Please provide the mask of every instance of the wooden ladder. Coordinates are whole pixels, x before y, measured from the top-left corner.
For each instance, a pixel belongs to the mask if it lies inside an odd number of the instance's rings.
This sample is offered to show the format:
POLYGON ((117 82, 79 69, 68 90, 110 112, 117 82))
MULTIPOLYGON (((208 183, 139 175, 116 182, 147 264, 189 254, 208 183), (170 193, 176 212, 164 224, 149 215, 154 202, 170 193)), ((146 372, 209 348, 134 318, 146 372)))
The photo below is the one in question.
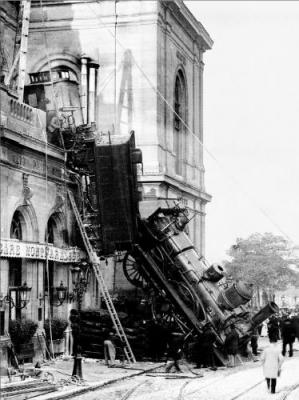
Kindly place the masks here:
POLYGON ((73 194, 69 189, 68 191, 68 195, 79 229, 91 263, 101 292, 103 297, 108 311, 115 328, 116 332, 120 339, 123 345, 124 352, 128 363, 135 363, 136 361, 132 350, 118 316, 104 279, 103 275, 101 271, 101 262, 103 262, 97 255, 92 246, 85 230, 83 222, 75 201, 73 194))

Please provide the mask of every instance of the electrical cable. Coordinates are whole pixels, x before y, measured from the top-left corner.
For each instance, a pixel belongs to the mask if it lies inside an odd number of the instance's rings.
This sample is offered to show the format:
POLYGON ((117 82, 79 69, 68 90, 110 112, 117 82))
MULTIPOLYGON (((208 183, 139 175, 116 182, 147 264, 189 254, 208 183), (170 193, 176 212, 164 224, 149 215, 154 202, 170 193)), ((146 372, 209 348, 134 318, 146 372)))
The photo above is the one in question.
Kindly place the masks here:
MULTIPOLYGON (((142 68, 137 62, 132 54, 132 61, 143 76, 149 85, 152 90, 156 93, 167 106, 172 113, 178 118, 189 133, 195 138, 202 148, 210 157, 217 165, 219 168, 234 184, 238 188, 242 191, 245 196, 247 196, 252 203, 260 212, 264 217, 270 221, 273 226, 284 236, 286 237, 289 242, 293 244, 295 243, 285 231, 281 227, 269 214, 269 213, 260 206, 252 196, 241 184, 236 178, 227 172, 225 168, 212 152, 206 147, 200 139, 189 126, 180 115, 176 112, 174 108, 152 82, 142 68)), ((126 48, 121 42, 107 26, 92 5, 86 4, 92 11, 93 15, 97 15, 96 16, 99 22, 99 25, 104 27, 124 51, 126 48)), ((99 0, 95 1, 99 4, 99 0)))
POLYGON ((116 101, 116 93, 117 89, 116 87, 117 71, 116 67, 117 51, 117 46, 116 48, 117 40, 117 22, 118 24, 117 17, 117 0, 114 0, 114 12, 115 16, 114 33, 114 133, 113 131, 114 134, 118 133, 117 120, 117 116, 116 112, 117 108, 116 101))

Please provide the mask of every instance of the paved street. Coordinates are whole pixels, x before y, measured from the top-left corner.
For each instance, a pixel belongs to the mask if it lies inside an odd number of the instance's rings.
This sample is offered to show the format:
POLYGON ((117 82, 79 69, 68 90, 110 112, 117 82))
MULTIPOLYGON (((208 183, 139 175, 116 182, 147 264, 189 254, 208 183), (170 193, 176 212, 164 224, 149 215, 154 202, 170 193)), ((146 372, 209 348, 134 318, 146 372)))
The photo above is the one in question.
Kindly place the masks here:
MULTIPOLYGON (((231 370, 221 368, 215 372, 207 370, 202 371, 205 376, 196 378, 184 378, 180 379, 180 375, 168 377, 151 374, 147 374, 133 378, 128 381, 117 383, 112 386, 107 388, 103 388, 99 391, 80 396, 80 399, 89 400, 105 400, 112 399, 119 400, 123 399, 142 400, 181 399, 190 400, 194 399, 217 400, 230 400, 237 399, 248 400, 281 399, 291 390, 294 385, 299 385, 299 358, 297 353, 293 359, 286 358, 283 368, 282 376, 278 381, 277 393, 274 395, 267 393, 266 385, 262 373, 262 369, 260 363, 249 363, 231 370)), ((293 400, 297 400, 299 391, 297 390, 289 394, 288 399, 293 400)))
MULTIPOLYGON (((123 369, 119 363, 117 368, 109 368, 105 366, 103 360, 96 360, 86 359, 83 363, 83 370, 84 384, 71 383, 71 376, 73 363, 72 359, 59 359, 42 368, 51 373, 59 390, 36 397, 37 400, 75 398, 86 400, 164 400, 197 400, 201 399, 208 400, 265 400, 269 399, 280 400, 299 400, 299 342, 297 341, 294 346, 295 350, 293 358, 286 357, 282 368, 282 373, 278 381, 276 395, 271 395, 267 391, 260 362, 247 361, 234 368, 220 367, 216 372, 209 369, 192 369, 192 365, 182 363, 182 374, 165 374, 165 365, 148 362, 137 363, 132 367, 123 369)), ((258 348, 262 349, 268 345, 268 338, 260 338, 258 348)), ((25 394, 21 394, 13 399, 19 400, 27 398, 25 394)))

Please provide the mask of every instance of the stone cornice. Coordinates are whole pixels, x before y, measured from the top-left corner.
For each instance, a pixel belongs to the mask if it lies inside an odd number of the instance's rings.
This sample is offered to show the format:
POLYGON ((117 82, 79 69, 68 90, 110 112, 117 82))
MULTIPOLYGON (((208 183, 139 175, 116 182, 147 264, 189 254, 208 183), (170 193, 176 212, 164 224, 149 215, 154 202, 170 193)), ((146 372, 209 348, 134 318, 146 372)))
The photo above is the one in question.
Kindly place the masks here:
MULTIPOLYGON (((44 25, 39 21, 35 21, 30 23, 30 33, 36 32, 53 31, 66 31, 83 30, 81 29, 88 30, 113 29, 115 25, 114 20, 110 19, 102 25, 100 23, 96 18, 92 18, 69 20, 63 19, 59 20, 55 20, 47 21, 44 25)), ((123 20, 118 22, 117 26, 120 28, 124 26, 130 26, 155 25, 157 24, 157 20, 153 18, 147 18, 149 19, 135 20, 123 20)))
POLYGON ((165 174, 158 175, 146 175, 139 176, 138 182, 143 183, 163 183, 169 185, 185 193, 193 196, 199 198, 206 203, 211 201, 212 196, 204 191, 184 181, 179 181, 176 179, 165 174))
POLYGON ((187 8, 182 0, 164 0, 160 1, 162 6, 166 5, 171 12, 173 16, 180 25, 184 27, 198 43, 200 47, 204 50, 211 49, 213 45, 213 41, 208 33, 201 23, 197 20, 188 8, 187 8))
POLYGON ((24 147, 37 152, 44 154, 47 152, 47 156, 58 159, 64 162, 64 152, 55 146, 51 145, 29 136, 25 136, 20 133, 15 132, 0 125, 0 135, 1 139, 6 139, 13 142, 17 143, 20 147, 24 147))

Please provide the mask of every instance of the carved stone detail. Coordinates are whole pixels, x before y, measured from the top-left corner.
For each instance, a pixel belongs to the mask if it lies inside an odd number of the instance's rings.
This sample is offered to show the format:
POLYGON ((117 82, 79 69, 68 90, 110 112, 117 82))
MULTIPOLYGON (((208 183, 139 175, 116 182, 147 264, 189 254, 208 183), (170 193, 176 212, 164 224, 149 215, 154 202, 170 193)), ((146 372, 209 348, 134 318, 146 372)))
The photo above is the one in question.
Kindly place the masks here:
POLYGON ((64 187, 60 184, 57 184, 56 187, 57 188, 56 192, 56 196, 54 208, 56 212, 62 211, 62 207, 64 206, 65 202, 65 194, 63 188, 64 187))
POLYGON ((25 205, 29 205, 31 201, 31 199, 33 195, 33 193, 30 187, 29 186, 28 182, 29 178, 29 174, 23 173, 23 189, 24 203, 25 205))

